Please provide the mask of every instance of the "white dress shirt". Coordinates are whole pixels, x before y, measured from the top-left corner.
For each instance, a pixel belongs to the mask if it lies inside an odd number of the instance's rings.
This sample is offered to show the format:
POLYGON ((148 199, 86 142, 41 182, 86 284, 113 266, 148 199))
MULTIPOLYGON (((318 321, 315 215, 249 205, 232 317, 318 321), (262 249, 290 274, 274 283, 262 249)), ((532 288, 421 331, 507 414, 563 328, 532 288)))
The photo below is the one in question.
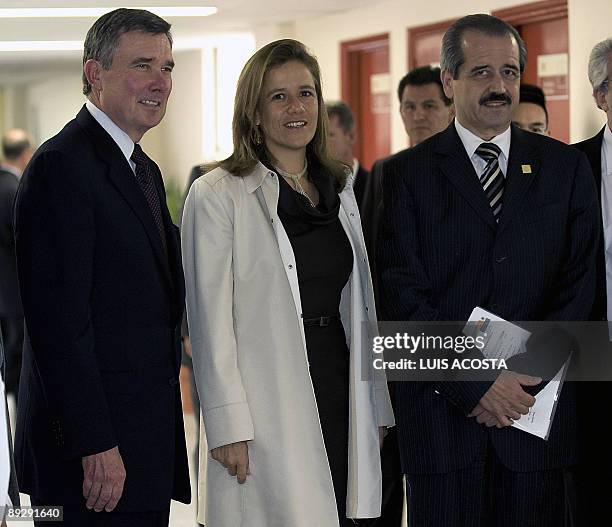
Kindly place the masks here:
POLYGON ((601 149, 601 200, 602 218, 604 233, 606 275, 607 309, 607 320, 612 320, 612 133, 608 124, 606 125, 601 149))
POLYGON ((127 133, 117 126, 106 114, 90 101, 86 101, 86 108, 92 116, 112 138, 119 147, 135 174, 135 164, 131 159, 134 148, 134 143, 127 133))
POLYGON ((503 174, 506 178, 511 138, 511 131, 510 126, 502 133, 487 141, 482 139, 460 124, 457 118, 455 118, 455 126, 460 139, 477 174, 480 177, 484 171, 487 162, 476 153, 476 149, 484 142, 496 144, 500 148, 501 152, 499 156, 499 164, 503 174))

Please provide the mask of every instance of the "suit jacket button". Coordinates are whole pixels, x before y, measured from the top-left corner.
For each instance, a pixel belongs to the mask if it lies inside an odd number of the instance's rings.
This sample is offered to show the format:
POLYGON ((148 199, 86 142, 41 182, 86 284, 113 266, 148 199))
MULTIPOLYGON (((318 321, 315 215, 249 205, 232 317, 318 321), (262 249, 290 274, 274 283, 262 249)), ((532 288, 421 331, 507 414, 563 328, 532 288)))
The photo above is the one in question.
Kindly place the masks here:
POLYGON ((502 257, 497 257, 495 260, 495 262, 499 264, 502 263, 508 259, 508 256, 500 256, 502 257))
POLYGON ((178 383, 178 381, 176 377, 172 377, 168 379, 169 386, 170 385, 172 387, 176 386, 178 383))

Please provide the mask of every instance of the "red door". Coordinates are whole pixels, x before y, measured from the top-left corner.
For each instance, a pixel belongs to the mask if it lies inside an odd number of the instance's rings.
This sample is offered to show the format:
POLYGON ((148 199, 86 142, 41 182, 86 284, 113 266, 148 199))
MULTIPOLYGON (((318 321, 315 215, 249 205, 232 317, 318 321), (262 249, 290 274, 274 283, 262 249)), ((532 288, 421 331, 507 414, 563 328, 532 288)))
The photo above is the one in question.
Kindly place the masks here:
POLYGON ((515 26, 521 35, 526 45, 528 57, 526 68, 522 78, 523 82, 540 86, 544 90, 549 118, 550 136, 565 142, 569 142, 569 77, 567 0, 553 0, 533 3, 496 11, 492 13, 515 26))
POLYGON ((408 71, 420 66, 431 65, 439 66, 440 53, 442 38, 447 29, 456 20, 448 20, 439 23, 411 28, 408 31, 408 71))
POLYGON ((357 136, 353 154, 366 169, 370 168, 375 160, 388 156, 391 150, 391 116, 390 118, 392 89, 390 85, 389 66, 389 45, 387 34, 341 43, 342 91, 342 98, 352 109, 356 120, 357 136))

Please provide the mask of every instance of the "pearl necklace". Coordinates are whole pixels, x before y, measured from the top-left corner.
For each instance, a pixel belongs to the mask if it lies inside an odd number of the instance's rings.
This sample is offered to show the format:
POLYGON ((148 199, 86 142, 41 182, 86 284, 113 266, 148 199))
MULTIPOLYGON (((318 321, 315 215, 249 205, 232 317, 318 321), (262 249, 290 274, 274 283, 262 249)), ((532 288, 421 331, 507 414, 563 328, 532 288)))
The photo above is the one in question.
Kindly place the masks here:
POLYGON ((313 201, 307 193, 306 193, 299 180, 307 173, 308 165, 306 159, 302 170, 298 173, 294 174, 287 172, 277 167, 275 167, 280 175, 293 181, 295 186, 295 191, 296 191, 307 199, 310 205, 314 208, 316 207, 313 201))

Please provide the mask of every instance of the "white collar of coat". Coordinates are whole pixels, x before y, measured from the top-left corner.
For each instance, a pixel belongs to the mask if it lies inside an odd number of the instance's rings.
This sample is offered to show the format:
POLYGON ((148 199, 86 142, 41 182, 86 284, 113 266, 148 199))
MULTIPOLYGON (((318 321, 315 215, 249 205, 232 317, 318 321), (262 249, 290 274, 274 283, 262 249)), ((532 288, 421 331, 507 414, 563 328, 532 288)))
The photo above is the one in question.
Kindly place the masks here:
POLYGON ((244 176, 246 184, 247 190, 249 193, 253 193, 262 185, 264 181, 267 176, 276 176, 276 173, 269 169, 259 161, 252 170, 250 173, 244 176))

